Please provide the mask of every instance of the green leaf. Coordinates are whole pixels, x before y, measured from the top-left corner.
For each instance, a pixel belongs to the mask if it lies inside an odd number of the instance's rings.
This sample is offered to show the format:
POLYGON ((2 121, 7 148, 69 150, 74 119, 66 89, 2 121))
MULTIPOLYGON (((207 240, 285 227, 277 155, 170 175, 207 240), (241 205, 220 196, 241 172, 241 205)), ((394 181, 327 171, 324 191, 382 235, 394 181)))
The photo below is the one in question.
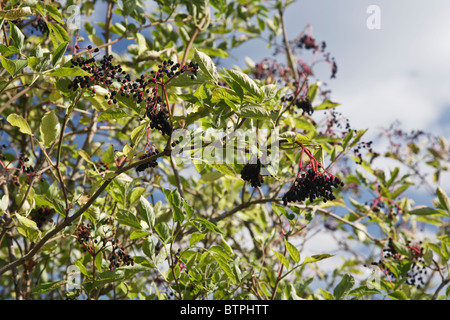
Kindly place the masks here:
POLYGON ((433 208, 428 207, 424 205, 420 205, 413 208, 409 211, 408 210, 408 214, 419 215, 428 215, 439 214, 442 212, 438 210, 433 208))
POLYGON ((169 227, 166 222, 163 221, 157 224, 156 223, 155 229, 156 231, 165 243, 169 238, 170 236, 170 231, 169 227))
POLYGON ((142 245, 142 249, 144 253, 149 259, 153 261, 155 258, 155 245, 152 239, 150 238, 145 238, 142 245))
POLYGON ((284 240, 285 244, 291 258, 297 263, 299 263, 300 259, 300 254, 297 248, 292 244, 285 239, 284 240))
POLYGON ((269 112, 263 107, 254 105, 252 106, 246 106, 241 108, 239 114, 240 112, 240 117, 247 118, 265 120, 263 119, 267 119, 271 118, 269 112))
POLYGON ((123 12, 124 16, 128 16, 135 10, 137 3, 137 1, 135 0, 123 0, 123 12))
POLYGON ((89 277, 90 276, 86 268, 81 261, 77 260, 74 264, 78 267, 79 271, 85 276, 89 277))
POLYGON ((230 279, 233 283, 234 284, 236 284, 236 279, 234 273, 230 267, 229 264, 229 262, 220 255, 216 254, 211 255, 213 256, 216 261, 219 265, 219 266, 230 279))
POLYGON ((182 210, 183 202, 181 197, 177 189, 175 189, 171 191, 165 188, 164 192, 171 208, 174 215, 173 218, 174 218, 174 222, 181 222, 185 219, 184 214, 182 210))
POLYGON ((198 64, 200 69, 202 70, 209 80, 211 80, 215 83, 219 81, 219 76, 214 63, 210 57, 206 54, 202 52, 195 49, 193 60, 193 62, 199 63, 198 64))
POLYGON ((139 199, 139 207, 141 214, 142 215, 149 226, 150 229, 154 229, 153 228, 155 224, 155 214, 152 206, 150 203, 146 198, 141 195, 139 199))
POLYGON ((362 137, 367 131, 369 129, 360 129, 362 130, 358 130, 357 129, 356 134, 354 138, 351 143, 350 147, 352 148, 359 142, 362 137))
POLYGON ((320 261, 334 256, 335 255, 327 254, 319 254, 317 255, 316 255, 305 257, 304 262, 303 260, 302 266, 308 264, 308 263, 312 263, 320 261))
POLYGON ((91 159, 91 158, 88 153, 84 150, 83 149, 79 149, 78 152, 79 155, 86 161, 91 164, 95 164, 94 163, 91 159))
POLYGON ((10 60, 4 57, 5 56, 0 56, 1 63, 3 67, 7 70, 10 75, 13 76, 17 75, 28 63, 28 60, 26 59, 10 60))
POLYGON ((57 77, 61 77, 68 76, 66 77, 81 76, 90 76, 91 74, 78 67, 71 68, 67 67, 60 67, 52 72, 45 75, 57 77))
POLYGON ((121 109, 119 108, 111 108, 103 112, 98 116, 97 121, 98 122, 108 120, 113 120, 120 119, 126 117, 131 117, 131 115, 130 115, 121 109))
POLYGON ((215 224, 209 221, 202 218, 195 218, 191 220, 193 221, 191 222, 196 222, 208 229, 214 232, 221 234, 223 233, 215 224))
POLYGON ((336 299, 337 300, 341 300, 345 299, 355 284, 355 281, 352 275, 345 274, 338 285, 335 287, 334 291, 334 295, 336 299))
POLYGON ((401 291, 396 291, 389 293, 388 296, 389 297, 395 300, 408 300, 407 296, 401 291))
POLYGON ((356 296, 361 297, 359 296, 369 295, 380 294, 380 291, 374 288, 369 288, 366 286, 361 286, 350 291, 349 294, 349 295, 356 296))
POLYGON ((25 119, 19 115, 15 114, 10 114, 7 118, 7 120, 11 125, 19 128, 20 132, 25 133, 23 134, 33 135, 30 127, 25 119))
POLYGON ((398 241, 394 240, 392 242, 394 248, 396 252, 408 258, 411 258, 411 250, 404 244, 398 241))
POLYGON ((33 14, 30 7, 22 7, 20 8, 14 8, 10 10, 0 10, 0 17, 5 19, 8 20, 15 20, 25 18, 33 14))
POLYGON ((334 108, 340 105, 340 103, 336 103, 329 100, 326 100, 321 103, 321 104, 314 108, 316 110, 321 110, 334 108))
POLYGON ((141 229, 141 225, 139 219, 130 211, 122 209, 117 210, 117 217, 120 224, 129 226, 137 229, 141 229))
POLYGON ((200 241, 204 239, 206 235, 205 233, 201 233, 193 232, 191 236, 189 241, 189 245, 191 246, 200 241))
POLYGON ((24 236, 32 242, 36 242, 34 241, 39 237, 41 233, 38 227, 37 226, 36 222, 26 217, 19 215, 21 214, 16 214, 17 222, 17 230, 20 234, 24 236))
POLYGON ((40 132, 43 138, 44 144, 45 147, 49 147, 53 142, 55 142, 59 135, 60 131, 60 125, 59 120, 56 114, 54 109, 45 114, 42 119, 40 126, 40 132))
POLYGON ((9 21, 10 29, 10 39, 12 39, 14 41, 15 47, 16 47, 20 50, 18 51, 22 51, 25 37, 21 31, 13 22, 9 21))
POLYGON ((291 143, 300 142, 298 143, 306 144, 311 142, 311 139, 308 137, 304 135, 297 132, 293 132, 291 131, 289 132, 285 132, 280 134, 280 138, 288 140, 291 143))
POLYGON ((445 192, 441 187, 438 187, 436 191, 441 207, 449 213, 450 213, 450 200, 446 193, 445 192))
POLYGON ((263 97, 263 93, 254 80, 252 79, 246 74, 241 71, 237 70, 230 69, 225 71, 231 76, 231 78, 235 81, 251 95, 259 99, 261 101, 263 97))
POLYGON ((66 42, 61 43, 55 51, 53 55, 52 62, 53 66, 56 66, 61 59, 64 55, 67 49, 69 42, 65 41, 66 42))
POLYGON ((59 281, 55 281, 39 284, 33 288, 32 287, 31 293, 34 294, 41 294, 56 290, 67 283, 67 281, 63 280, 57 280, 59 281))
POLYGON ((272 251, 276 257, 286 268, 287 269, 289 269, 289 262, 284 255, 279 252, 278 252, 274 250, 272 250, 272 251))
POLYGON ((325 299, 326 300, 336 300, 332 293, 328 291, 321 288, 319 288, 319 289, 321 293, 325 299))

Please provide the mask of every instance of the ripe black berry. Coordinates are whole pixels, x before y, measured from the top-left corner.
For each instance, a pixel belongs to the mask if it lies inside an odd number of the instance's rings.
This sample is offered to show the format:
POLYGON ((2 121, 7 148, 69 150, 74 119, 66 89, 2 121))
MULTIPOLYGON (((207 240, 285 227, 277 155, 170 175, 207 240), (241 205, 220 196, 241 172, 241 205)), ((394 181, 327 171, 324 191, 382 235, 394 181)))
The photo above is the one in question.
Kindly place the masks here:
POLYGON ((241 172, 241 178, 246 181, 250 182, 251 186, 255 188, 261 186, 264 181, 262 176, 260 175, 261 165, 260 159, 258 158, 256 162, 257 163, 247 163, 244 167, 241 172))

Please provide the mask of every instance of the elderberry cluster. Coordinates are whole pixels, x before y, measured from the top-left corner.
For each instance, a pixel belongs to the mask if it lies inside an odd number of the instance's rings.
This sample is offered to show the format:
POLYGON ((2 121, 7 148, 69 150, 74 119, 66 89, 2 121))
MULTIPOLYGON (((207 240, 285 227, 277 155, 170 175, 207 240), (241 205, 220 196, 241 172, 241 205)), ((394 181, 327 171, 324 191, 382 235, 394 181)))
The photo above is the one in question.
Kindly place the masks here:
POLYGON ((405 272, 406 284, 417 286, 419 288, 424 285, 424 278, 427 273, 426 267, 424 265, 423 253, 423 249, 420 245, 414 246, 411 241, 407 241, 406 245, 409 249, 412 257, 406 257, 397 252, 394 246, 392 238, 389 238, 388 243, 388 247, 383 249, 382 258, 381 260, 371 263, 371 265, 376 266, 385 271, 386 275, 392 280, 396 280, 396 277, 387 264, 386 259, 392 259, 397 262, 399 262, 402 260, 406 260, 411 263, 404 264, 405 266, 409 265, 409 269, 405 272))
POLYGON ((317 198, 323 197, 323 202, 336 199, 332 189, 343 185, 343 182, 339 178, 329 175, 319 173, 310 168, 306 172, 302 172, 301 176, 296 178, 289 190, 285 193, 282 199, 285 206, 289 202, 302 202, 308 199, 312 202, 317 198))
MULTIPOLYGON (((159 165, 158 164, 156 160, 152 160, 152 161, 142 164, 137 167, 136 168, 136 172, 140 172, 144 171, 148 168, 154 168, 159 165)), ((160 152, 156 149, 153 151, 149 150, 144 154, 140 157, 139 156, 138 160, 142 160, 150 157, 155 155, 159 153, 160 152)))
POLYGON ((109 262, 110 262, 109 267, 111 271, 116 268, 120 267, 122 265, 127 265, 125 266, 134 265, 134 263, 133 259, 129 254, 125 252, 123 247, 118 245, 118 241, 117 238, 115 243, 112 247, 112 251, 108 258, 109 262))
MULTIPOLYGON (((35 21, 31 24, 32 28, 31 33, 33 34, 35 29, 36 30, 40 32, 40 33, 48 35, 49 34, 49 30, 47 25, 43 18, 40 16, 38 17, 37 17, 35 21)), ((47 17, 50 23, 55 23, 51 17, 47 17)))
POLYGON ((85 225, 83 222, 76 230, 76 234, 77 240, 80 244, 84 246, 86 244, 91 240, 91 236, 92 226, 89 224, 85 225))
MULTIPOLYGON (((296 44, 298 48, 304 48, 308 50, 312 49, 314 50, 318 50, 319 48, 320 47, 316 44, 316 40, 311 36, 306 34, 301 37, 298 40, 296 44)), ((321 44, 321 49, 322 51, 325 50, 326 46, 326 44, 327 43, 323 42, 321 44)))
POLYGON ((42 230, 45 224, 50 221, 54 214, 55 214, 55 210, 51 208, 44 207, 40 207, 32 213, 32 220, 36 222, 37 227, 41 230, 42 230))
POLYGON ((370 142, 359 142, 355 149, 354 150, 354 155, 359 159, 357 162, 357 164, 362 164, 362 157, 361 150, 364 149, 371 153, 373 151, 372 148, 372 141, 368 141, 370 142))
POLYGON ((241 172, 241 178, 246 181, 250 183, 252 187, 257 188, 255 187, 260 187, 264 181, 263 177, 260 175, 261 165, 260 159, 258 158, 256 162, 257 163, 254 163, 250 162, 245 165, 241 172))
MULTIPOLYGON (((302 110, 302 114, 304 115, 305 113, 309 115, 312 115, 314 111, 313 107, 309 98, 310 97, 304 97, 306 98, 299 99, 295 99, 294 103, 296 107, 302 110)), ((283 102, 288 101, 290 102, 294 100, 293 96, 285 96, 281 98, 282 103, 283 102)))
MULTIPOLYGON (((152 110, 148 108, 146 114, 145 114, 150 120, 150 128, 155 129, 159 130, 163 135, 171 136, 173 129, 170 123, 169 122, 169 114, 166 108, 166 104, 161 102, 160 107, 156 107, 156 109, 154 105, 152 110)), ((160 96, 159 99, 157 100, 160 100, 160 96)))

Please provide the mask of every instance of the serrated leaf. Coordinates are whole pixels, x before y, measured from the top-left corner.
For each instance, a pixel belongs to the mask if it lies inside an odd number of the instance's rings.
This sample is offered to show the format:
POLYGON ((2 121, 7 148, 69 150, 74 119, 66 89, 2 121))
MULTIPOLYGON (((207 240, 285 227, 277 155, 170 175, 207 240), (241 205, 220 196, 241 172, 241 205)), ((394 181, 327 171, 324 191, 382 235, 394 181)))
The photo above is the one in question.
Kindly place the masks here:
POLYGON ((407 296, 401 291, 396 291, 389 293, 388 296, 389 297, 395 300, 408 300, 407 296))
POLYGON ((219 266, 230 279, 233 283, 234 284, 236 283, 236 279, 234 274, 228 263, 230 263, 220 255, 214 254, 212 255, 216 261, 219 265, 219 266))
POLYGON ((127 117, 131 117, 131 115, 130 115, 121 109, 119 108, 111 108, 101 113, 100 114, 97 118, 97 122, 99 122, 109 120, 114 120, 123 118, 127 117))
POLYGON ((286 268, 287 269, 289 269, 289 262, 284 255, 277 251, 273 250, 272 251, 276 257, 286 268))
POLYGON ((144 197, 141 195, 139 198, 139 206, 141 214, 149 226, 150 229, 154 229, 153 228, 155 224, 155 214, 152 206, 148 200, 144 197))
POLYGON ((419 215, 429 215, 438 214, 442 213, 438 210, 424 205, 420 205, 413 208, 409 211, 408 210, 408 214, 419 215))
POLYGON ((436 191, 437 196, 440 204, 443 209, 450 213, 450 200, 446 193, 445 192, 441 187, 438 187, 436 191))
POLYGON ((91 164, 95 164, 94 163, 91 159, 91 158, 88 153, 84 150, 83 149, 79 149, 78 152, 79 155, 86 161, 91 164))
POLYGON ((40 126, 40 132, 43 138, 44 144, 45 147, 49 147, 58 137, 60 132, 60 125, 59 120, 55 112, 55 110, 52 110, 48 112, 43 116, 40 126))
POLYGON ((10 75, 13 76, 17 75, 28 63, 28 60, 26 59, 10 60, 2 56, 0 56, 1 63, 3 67, 7 70, 10 75))
POLYGON ((362 130, 357 130, 355 135, 350 145, 351 149, 352 148, 359 142, 362 137, 368 130, 369 129, 360 129, 362 130))
POLYGON ((288 252, 289 252, 290 257, 297 263, 299 263, 300 259, 300 254, 298 250, 293 244, 289 242, 285 239, 284 240, 285 244, 288 252))
POLYGON ((309 263, 312 263, 320 261, 334 256, 335 255, 327 254, 317 254, 319 255, 315 255, 306 257, 305 258, 302 264, 303 265, 305 265, 309 263))
POLYGON ((219 80, 219 76, 215 65, 211 58, 206 54, 202 52, 195 49, 193 60, 194 62, 198 63, 200 69, 202 70, 209 80, 211 80, 214 82, 218 82, 219 80))
POLYGON ((27 122, 24 118, 19 115, 15 114, 10 114, 7 118, 7 120, 11 125, 19 128, 20 132, 24 133, 25 134, 32 135, 32 131, 27 122))
POLYGON ((262 120, 271 118, 269 113, 264 107, 258 106, 252 105, 254 106, 246 106, 241 108, 239 112, 240 116, 240 117, 253 119, 257 119, 262 120))
POLYGON ((32 242, 33 242, 39 237, 41 233, 38 227, 37 226, 36 222, 26 217, 19 215, 21 214, 16 214, 15 216, 17 220, 17 230, 20 234, 24 236, 32 242))
POLYGON ((200 241, 204 239, 206 235, 205 233, 201 233, 193 232, 191 236, 189 241, 189 245, 191 246, 200 241))
POLYGON ((322 295, 325 299, 326 300, 336 300, 332 293, 324 289, 320 288, 319 289, 322 295))
POLYGON ((340 105, 340 103, 336 103, 329 100, 324 100, 323 102, 313 109, 317 110, 321 110, 334 108, 340 105))
POLYGON ((41 294, 56 290, 67 283, 67 281, 63 280, 57 280, 59 281, 55 281, 39 284, 33 288, 32 287, 31 293, 34 294, 41 294))
POLYGON ((10 10, 0 10, 0 17, 5 19, 8 20, 15 20, 25 18, 31 15, 32 13, 31 8, 29 7, 22 7, 20 8, 14 8, 10 10))
POLYGON ((352 275, 345 274, 339 283, 335 288, 333 293, 336 299, 337 300, 341 300, 345 299, 355 284, 355 281, 352 275))
POLYGON ((91 76, 91 74, 78 67, 71 68, 69 67, 61 67, 45 75, 57 77, 61 77, 68 76, 66 77, 81 76, 91 76))
POLYGON ((12 39, 14 41, 15 47, 17 47, 21 52, 23 47, 25 38, 22 32, 13 22, 9 21, 10 29, 10 39, 12 39))
POLYGON ((357 296, 369 295, 380 294, 380 291, 374 288, 369 288, 366 286, 362 286, 351 290, 348 294, 348 295, 357 296))
POLYGON ((117 214, 118 222, 123 225, 129 226, 137 229, 141 229, 141 225, 139 219, 130 211, 122 209, 121 209, 119 210, 118 210, 116 214, 117 214))
POLYGON ((241 71, 237 70, 229 69, 230 70, 226 70, 226 71, 231 77, 236 82, 251 95, 259 99, 260 101, 263 97, 263 93, 254 80, 252 79, 246 74, 241 71))
POLYGON ((64 55, 67 49, 69 42, 65 41, 66 42, 61 43, 58 47, 53 54, 52 62, 53 66, 56 66, 57 64, 61 59, 64 55))
POLYGON ((152 261, 155 259, 155 245, 152 239, 150 238, 145 238, 142 245, 142 249, 145 255, 152 261))

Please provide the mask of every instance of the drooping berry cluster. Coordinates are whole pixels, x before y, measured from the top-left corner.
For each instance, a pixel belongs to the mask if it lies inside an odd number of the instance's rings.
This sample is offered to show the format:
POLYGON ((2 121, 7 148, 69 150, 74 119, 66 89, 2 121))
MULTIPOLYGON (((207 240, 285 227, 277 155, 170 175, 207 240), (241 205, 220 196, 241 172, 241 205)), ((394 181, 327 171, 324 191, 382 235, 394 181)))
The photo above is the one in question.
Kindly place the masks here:
POLYGON ((155 104, 147 108, 146 116, 150 119, 150 126, 152 129, 156 129, 160 131, 164 135, 171 136, 173 129, 169 121, 169 114, 166 108, 166 104, 161 101, 160 97, 157 98, 158 102, 155 104))
POLYGON ((112 270, 123 265, 133 265, 134 263, 133 258, 127 253, 125 251, 123 247, 119 245, 119 240, 114 238, 113 236, 109 237, 98 237, 93 235, 94 229, 91 224, 85 225, 83 222, 76 230, 76 235, 78 243, 82 245, 83 249, 87 252, 94 258, 99 254, 106 253, 106 248, 111 248, 110 252, 108 256, 110 270, 112 270))
MULTIPOLYGON (((33 35, 34 31, 35 30, 36 30, 43 34, 47 35, 49 34, 49 30, 47 25, 44 19, 40 16, 40 15, 36 17, 34 22, 31 24, 32 28, 31 32, 33 35)), ((49 15, 46 19, 50 22, 48 23, 56 23, 49 15)))
POLYGON ((41 230, 42 230, 44 226, 47 222, 51 221, 51 219, 55 213, 55 210, 51 208, 45 207, 40 207, 32 213, 32 220, 36 222, 37 227, 41 230))
POLYGON ((314 113, 314 109, 309 98, 307 96, 303 98, 296 98, 295 101, 293 96, 285 96, 280 100, 283 102, 291 102, 298 108, 302 110, 302 115, 306 114, 311 115, 314 113))
POLYGON ((367 141, 369 142, 359 142, 353 151, 354 151, 354 155, 359 159, 357 162, 357 164, 362 164, 363 161, 362 156, 361 150, 365 149, 367 152, 372 153, 372 141, 367 141))
POLYGON ((415 245, 410 241, 407 241, 406 246, 410 251, 410 256, 407 257, 399 253, 395 248, 392 238, 389 238, 387 248, 384 248, 382 254, 382 259, 371 263, 371 265, 379 267, 391 281, 396 281, 396 276, 389 266, 389 259, 393 262, 400 263, 402 267, 408 269, 403 271, 407 284, 417 286, 415 287, 421 288, 424 284, 425 277, 427 273, 423 256, 423 247, 420 246, 420 243, 415 245))
POLYGON ((312 202, 317 198, 322 198, 323 202, 331 201, 337 199, 332 190, 344 185, 342 180, 328 172, 303 144, 296 142, 301 148, 301 153, 299 163, 299 169, 296 178, 282 198, 284 205, 286 205, 290 202, 302 202, 308 199, 312 202), (309 159, 309 163, 305 168, 303 165, 303 157, 305 153, 309 159))
MULTIPOLYGON (((158 166, 157 160, 153 160, 146 163, 140 165, 136 167, 136 172, 140 172, 144 171, 148 168, 154 168, 158 166)), ((155 149, 154 151, 150 150, 149 150, 137 159, 140 160, 146 159, 159 153, 159 150, 155 149)))
POLYGON ((119 267, 123 265, 129 266, 130 265, 134 265, 134 263, 133 259, 129 254, 124 251, 124 248, 118 245, 118 240, 116 240, 116 242, 112 247, 112 251, 109 256, 108 258, 109 262, 109 269, 112 270, 119 267))
POLYGON ((319 173, 310 168, 306 172, 302 172, 300 176, 296 178, 289 190, 285 193, 282 199, 285 206, 289 202, 302 202, 308 199, 312 202, 317 198, 322 197, 324 202, 331 201, 336 199, 332 189, 343 185, 343 182, 338 178, 334 176, 319 173))
POLYGON ((257 158, 256 163, 250 162, 245 165, 241 172, 241 178, 246 181, 250 183, 252 187, 257 188, 255 187, 260 187, 264 181, 264 180, 260 173, 261 171, 261 163, 259 158, 257 158))

